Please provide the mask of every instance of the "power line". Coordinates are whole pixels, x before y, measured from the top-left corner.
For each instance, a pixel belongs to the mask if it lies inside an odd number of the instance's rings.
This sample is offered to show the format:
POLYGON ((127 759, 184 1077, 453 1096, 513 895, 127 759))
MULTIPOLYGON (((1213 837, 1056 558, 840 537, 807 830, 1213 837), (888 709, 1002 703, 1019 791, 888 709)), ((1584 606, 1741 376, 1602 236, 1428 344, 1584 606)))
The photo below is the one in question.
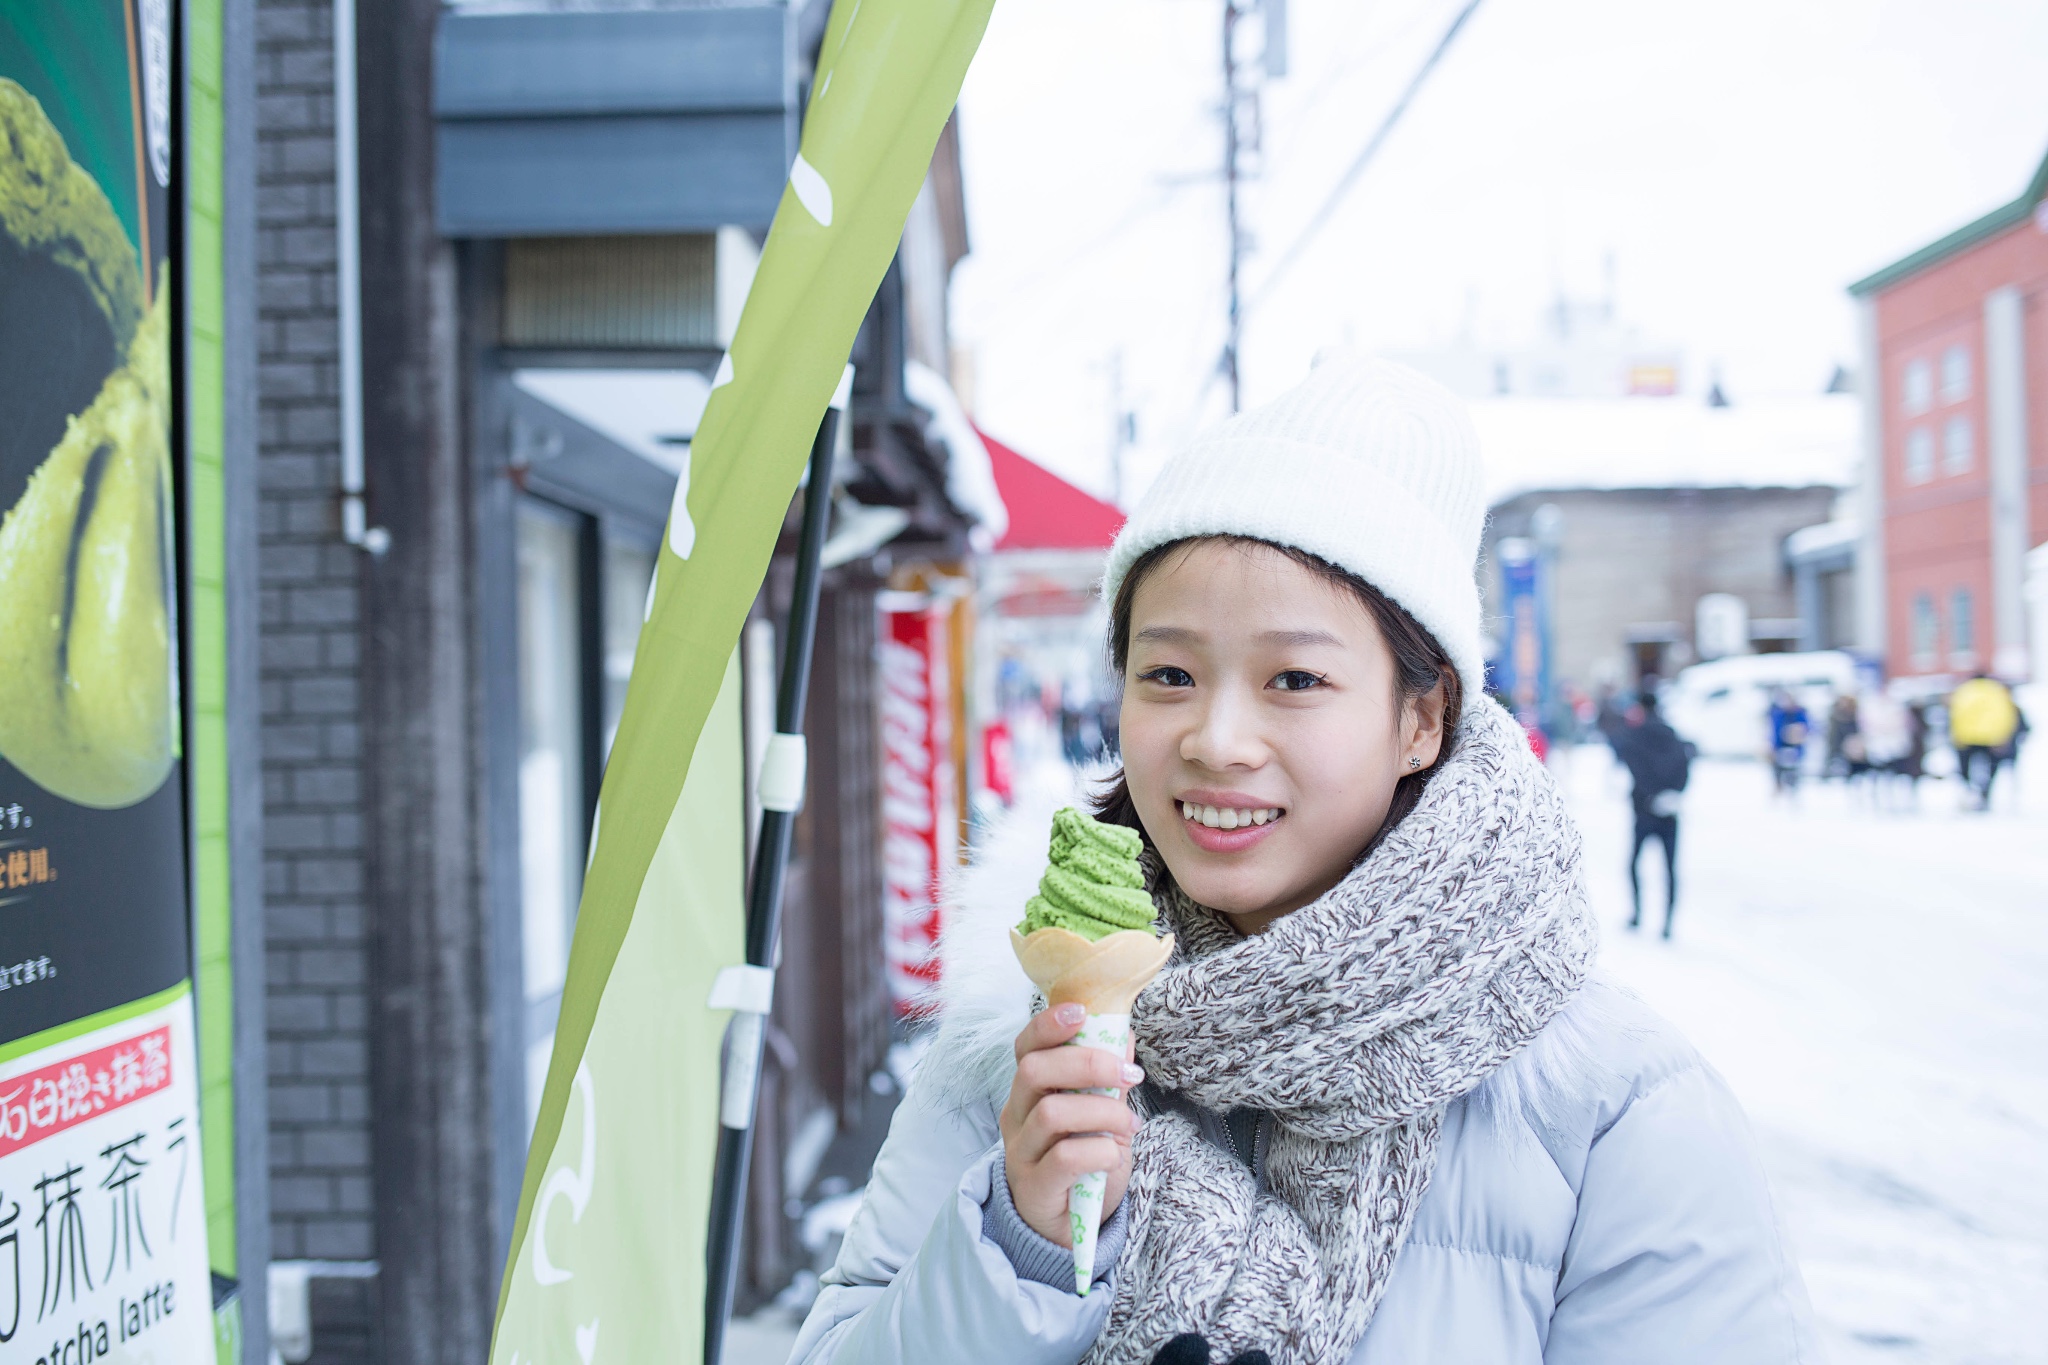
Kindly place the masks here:
POLYGON ((1372 136, 1346 170, 1322 205, 1262 282, 1253 303, 1264 300, 1330 219, 1405 113, 1430 74, 1440 62, 1462 28, 1480 4, 1482 0, 1467 0, 1372 136))

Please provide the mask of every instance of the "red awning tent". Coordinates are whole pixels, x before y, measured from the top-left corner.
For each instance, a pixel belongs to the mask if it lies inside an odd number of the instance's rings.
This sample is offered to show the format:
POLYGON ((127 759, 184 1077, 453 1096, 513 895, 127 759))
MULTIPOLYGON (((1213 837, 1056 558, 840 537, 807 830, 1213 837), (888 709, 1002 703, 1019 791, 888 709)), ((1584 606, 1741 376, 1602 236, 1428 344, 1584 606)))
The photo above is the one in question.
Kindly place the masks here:
POLYGON ((1126 517, 1118 508, 1084 491, 982 431, 980 435, 988 451, 997 487, 1009 514, 1008 530, 995 547, 996 551, 1053 549, 1108 550, 1126 517))

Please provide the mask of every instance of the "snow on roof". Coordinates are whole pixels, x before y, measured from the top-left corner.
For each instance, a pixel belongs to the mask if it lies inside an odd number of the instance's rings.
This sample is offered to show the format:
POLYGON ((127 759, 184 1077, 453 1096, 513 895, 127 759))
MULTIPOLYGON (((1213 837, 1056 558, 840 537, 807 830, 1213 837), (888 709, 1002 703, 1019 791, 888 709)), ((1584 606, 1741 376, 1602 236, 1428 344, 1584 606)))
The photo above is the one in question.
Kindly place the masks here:
POLYGON ((1846 486, 1853 482, 1858 455, 1860 406, 1854 394, 1759 400, 1715 409, 1689 397, 1592 399, 1497 398, 1469 404, 1486 467, 1488 500, 1491 505, 1523 492, 1637 488, 1846 486))

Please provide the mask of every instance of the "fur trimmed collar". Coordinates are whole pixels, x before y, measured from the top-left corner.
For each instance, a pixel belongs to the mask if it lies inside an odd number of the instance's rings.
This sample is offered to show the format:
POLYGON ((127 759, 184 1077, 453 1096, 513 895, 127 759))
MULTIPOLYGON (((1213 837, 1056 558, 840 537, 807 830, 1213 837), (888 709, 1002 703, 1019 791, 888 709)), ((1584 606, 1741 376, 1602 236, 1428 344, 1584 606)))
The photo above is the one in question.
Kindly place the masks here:
MULTIPOLYGON (((940 985, 936 993, 938 1028, 919 1065, 920 1078, 947 1107, 1000 1110, 1013 1080, 1015 1037, 1033 1014, 1036 992, 1014 956, 1008 930, 1021 919, 1024 903, 1034 893, 1046 860, 1046 832, 1060 800, 1022 801, 984 831, 974 863, 950 877, 942 909, 940 985)), ((1498 1125, 1575 1108, 1621 1079, 1602 1059, 1602 1040, 1625 1025, 1627 991, 1596 973, 1588 985, 1532 1042, 1496 1071, 1468 1099, 1498 1125)))

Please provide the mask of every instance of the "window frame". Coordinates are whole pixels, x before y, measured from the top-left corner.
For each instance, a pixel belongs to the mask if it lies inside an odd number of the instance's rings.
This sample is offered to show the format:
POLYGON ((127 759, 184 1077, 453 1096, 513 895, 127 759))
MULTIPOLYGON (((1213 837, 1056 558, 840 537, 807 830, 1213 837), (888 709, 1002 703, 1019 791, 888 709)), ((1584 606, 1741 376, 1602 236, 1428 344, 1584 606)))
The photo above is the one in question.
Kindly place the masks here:
POLYGON ((1922 355, 1907 361, 1902 368, 1901 381, 1901 410, 1908 416, 1919 416, 1931 409, 1934 391, 1934 376, 1932 363, 1922 355))
POLYGON ((1953 476, 1970 472, 1974 466, 1974 424, 1968 414, 1957 414, 1950 417, 1943 423, 1940 460, 1942 473, 1953 476), (1960 459, 1957 453, 1960 445, 1960 459))
POLYGON ((1926 424, 1916 424, 1905 431, 1903 442, 1902 461, 1904 482, 1910 486, 1925 485, 1935 477, 1938 457, 1932 432, 1926 424))
POLYGON ((1940 358, 1936 390, 1942 403, 1953 404, 1964 401, 1970 397, 1974 375, 1974 364, 1970 349, 1966 344, 1959 342, 1945 347, 1940 358))

